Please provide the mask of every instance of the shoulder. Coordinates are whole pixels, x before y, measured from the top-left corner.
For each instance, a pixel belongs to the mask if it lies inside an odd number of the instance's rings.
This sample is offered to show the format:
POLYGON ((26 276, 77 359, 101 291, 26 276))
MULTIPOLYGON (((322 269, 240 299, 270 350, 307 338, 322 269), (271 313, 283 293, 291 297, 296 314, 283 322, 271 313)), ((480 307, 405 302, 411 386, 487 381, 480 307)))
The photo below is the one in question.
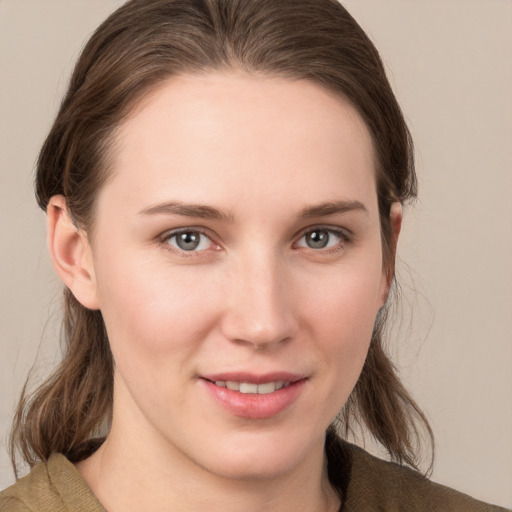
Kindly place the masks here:
POLYGON ((351 462, 350 482, 348 486, 344 512, 353 512, 363 510, 368 510, 420 512, 506 512, 506 509, 479 501, 469 496, 442 485, 435 483, 412 469, 379 459, 369 454, 360 448, 348 444, 351 462))
POLYGON ((93 512, 105 512, 71 462, 63 455, 54 453, 46 463, 40 463, 33 467, 28 475, 0 493, 0 511, 5 512, 69 512, 81 510, 87 510, 93 512))
MULTIPOLYGON (((51 486, 48 471, 48 467, 46 463, 40 463, 35 466, 27 476, 19 480, 13 485, 0 493, 0 507, 2 511, 10 512, 19 511, 46 510, 46 507, 54 507, 59 500, 51 486)), ((54 510, 60 510, 58 504, 54 510)))

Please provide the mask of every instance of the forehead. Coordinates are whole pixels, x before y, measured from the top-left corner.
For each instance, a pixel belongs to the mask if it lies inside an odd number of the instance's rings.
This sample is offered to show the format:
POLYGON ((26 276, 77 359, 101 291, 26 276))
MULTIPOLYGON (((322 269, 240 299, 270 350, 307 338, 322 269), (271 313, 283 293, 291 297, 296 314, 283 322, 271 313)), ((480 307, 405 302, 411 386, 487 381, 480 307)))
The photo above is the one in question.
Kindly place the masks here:
POLYGON ((262 200, 298 193, 306 203, 333 200, 346 195, 364 195, 375 190, 374 161, 371 137, 362 119, 348 101, 313 82, 235 73, 216 73, 203 75, 181 75, 172 78, 144 97, 118 129, 112 177, 104 190, 115 187, 133 202, 166 200, 180 194, 190 201, 203 202, 207 197, 224 201, 236 195, 240 197, 250 196, 262 200))

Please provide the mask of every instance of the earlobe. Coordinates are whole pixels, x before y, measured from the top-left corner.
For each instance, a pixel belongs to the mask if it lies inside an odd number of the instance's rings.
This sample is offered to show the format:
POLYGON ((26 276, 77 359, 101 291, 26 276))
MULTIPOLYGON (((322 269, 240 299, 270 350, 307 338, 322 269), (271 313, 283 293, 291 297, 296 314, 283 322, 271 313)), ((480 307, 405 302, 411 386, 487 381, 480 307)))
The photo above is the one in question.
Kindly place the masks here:
POLYGON ((47 208, 48 245, 54 268, 62 280, 81 304, 90 309, 99 309, 91 248, 86 233, 75 225, 69 213, 66 200, 63 196, 58 195, 51 198, 47 208))

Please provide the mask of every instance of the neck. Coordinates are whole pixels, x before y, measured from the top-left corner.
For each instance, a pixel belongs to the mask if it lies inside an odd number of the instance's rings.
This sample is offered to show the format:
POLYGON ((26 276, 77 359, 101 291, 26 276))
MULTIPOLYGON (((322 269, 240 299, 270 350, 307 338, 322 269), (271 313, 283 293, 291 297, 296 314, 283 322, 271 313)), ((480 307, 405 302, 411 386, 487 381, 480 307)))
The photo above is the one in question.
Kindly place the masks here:
POLYGON ((101 503, 110 512, 149 510, 160 512, 176 510, 191 512, 207 510, 211 512, 237 512, 241 510, 252 512, 264 510, 270 512, 283 512, 291 510, 305 510, 313 512, 336 512, 340 506, 339 499, 328 482, 323 442, 319 444, 316 452, 289 471, 271 478, 229 478, 214 474, 196 465, 179 452, 154 440, 141 445, 140 438, 132 439, 129 432, 121 431, 114 422, 110 433, 103 445, 89 458, 77 464, 77 468, 101 503))

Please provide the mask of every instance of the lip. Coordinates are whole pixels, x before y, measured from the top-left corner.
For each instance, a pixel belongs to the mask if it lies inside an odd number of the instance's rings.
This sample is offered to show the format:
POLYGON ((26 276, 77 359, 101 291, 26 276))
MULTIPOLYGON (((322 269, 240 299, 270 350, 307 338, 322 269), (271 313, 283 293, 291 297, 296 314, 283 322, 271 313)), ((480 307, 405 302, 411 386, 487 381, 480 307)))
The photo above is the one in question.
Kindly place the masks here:
POLYGON ((292 383, 302 380, 304 377, 303 375, 289 372, 271 372, 263 374, 259 374, 246 372, 241 372, 227 372, 215 374, 201 375, 200 377, 212 382, 219 381, 226 381, 249 382, 257 384, 261 384, 276 381, 284 381, 292 383))
POLYGON ((256 420, 272 418, 277 416, 293 405, 303 391, 307 378, 301 375, 284 372, 277 372, 262 374, 256 374, 241 372, 228 372, 226 373, 214 374, 201 376, 199 380, 216 403, 229 413, 237 417, 256 420), (277 381, 289 381, 290 385, 268 394, 246 394, 215 385, 215 381, 227 381, 246 382, 261 384, 277 381))

